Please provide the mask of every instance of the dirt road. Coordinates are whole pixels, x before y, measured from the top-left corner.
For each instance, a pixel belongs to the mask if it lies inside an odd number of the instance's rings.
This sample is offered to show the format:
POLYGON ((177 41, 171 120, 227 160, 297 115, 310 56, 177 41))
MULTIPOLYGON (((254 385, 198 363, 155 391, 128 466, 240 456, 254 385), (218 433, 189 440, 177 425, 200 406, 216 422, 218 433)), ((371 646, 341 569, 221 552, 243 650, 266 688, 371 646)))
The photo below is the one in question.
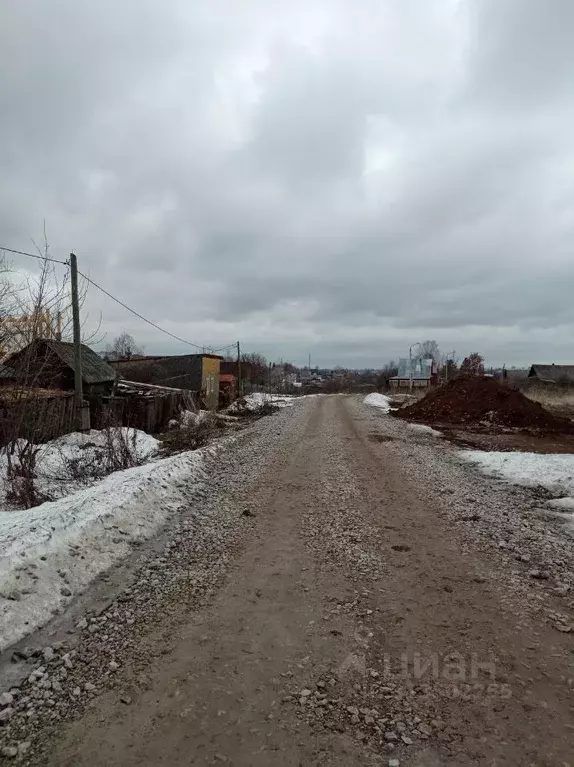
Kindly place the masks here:
POLYGON ((204 606, 167 604, 164 620, 139 636, 137 657, 151 660, 124 664, 110 689, 92 700, 81 717, 65 727, 49 747, 48 763, 54 765, 349 765, 574 765, 573 636, 549 623, 545 609, 566 610, 564 599, 554 593, 555 582, 531 579, 515 554, 488 539, 488 531, 470 531, 452 520, 470 509, 478 523, 484 512, 504 514, 526 502, 526 497, 470 476, 461 487, 463 469, 441 456, 451 449, 407 432, 407 428, 350 397, 316 397, 277 418, 277 448, 261 474, 235 488, 228 498, 246 525, 231 551, 221 583, 204 606), (434 455, 451 481, 423 466, 423 456, 434 455))

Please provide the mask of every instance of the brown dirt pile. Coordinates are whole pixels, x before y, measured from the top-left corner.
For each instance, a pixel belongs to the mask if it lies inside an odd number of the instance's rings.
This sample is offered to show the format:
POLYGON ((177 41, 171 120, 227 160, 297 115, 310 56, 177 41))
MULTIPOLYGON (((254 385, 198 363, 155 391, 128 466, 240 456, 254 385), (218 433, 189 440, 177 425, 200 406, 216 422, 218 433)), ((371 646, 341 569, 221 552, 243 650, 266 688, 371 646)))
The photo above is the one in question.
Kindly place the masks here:
POLYGON ((396 411, 395 415, 410 420, 428 424, 441 424, 458 425, 470 428, 490 429, 508 427, 536 430, 545 433, 574 433, 574 423, 567 419, 556 416, 546 410, 539 404, 529 399, 516 389, 503 385, 492 379, 473 376, 455 378, 448 383, 430 391, 424 398, 409 406, 396 411))

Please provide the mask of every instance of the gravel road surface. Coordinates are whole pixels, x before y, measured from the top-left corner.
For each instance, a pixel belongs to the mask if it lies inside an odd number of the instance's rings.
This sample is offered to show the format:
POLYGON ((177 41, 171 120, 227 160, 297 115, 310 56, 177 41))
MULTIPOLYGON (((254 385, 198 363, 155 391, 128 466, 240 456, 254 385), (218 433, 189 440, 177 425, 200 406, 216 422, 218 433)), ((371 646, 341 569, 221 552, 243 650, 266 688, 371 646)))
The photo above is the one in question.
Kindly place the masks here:
POLYGON ((4 762, 40 765, 284 765, 559 765, 574 765, 572 538, 560 520, 541 513, 537 493, 485 478, 460 459, 454 446, 362 404, 359 397, 322 396, 310 398, 259 422, 239 437, 212 469, 212 493, 189 498, 190 510, 176 519, 161 538, 137 552, 118 577, 107 579, 90 605, 85 599, 70 628, 63 621, 39 649, 20 650, 11 666, 24 674, 2 698, 0 736, 4 762))

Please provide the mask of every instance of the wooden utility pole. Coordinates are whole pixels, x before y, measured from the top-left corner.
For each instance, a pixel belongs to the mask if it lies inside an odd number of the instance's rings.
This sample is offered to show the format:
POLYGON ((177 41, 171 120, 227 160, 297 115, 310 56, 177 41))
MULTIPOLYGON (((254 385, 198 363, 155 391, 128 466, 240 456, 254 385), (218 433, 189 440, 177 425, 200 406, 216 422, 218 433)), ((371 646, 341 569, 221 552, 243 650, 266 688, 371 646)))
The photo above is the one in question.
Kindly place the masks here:
POLYGON ((73 330, 74 358, 74 376, 75 386, 76 408, 81 408, 83 400, 82 378, 81 339, 81 333, 79 307, 78 282, 77 261, 76 254, 70 253, 70 260, 71 282, 72 304, 73 330))
POLYGON ((238 393, 240 397, 242 394, 242 375, 241 360, 240 343, 241 342, 237 341, 237 369, 238 389, 238 393))

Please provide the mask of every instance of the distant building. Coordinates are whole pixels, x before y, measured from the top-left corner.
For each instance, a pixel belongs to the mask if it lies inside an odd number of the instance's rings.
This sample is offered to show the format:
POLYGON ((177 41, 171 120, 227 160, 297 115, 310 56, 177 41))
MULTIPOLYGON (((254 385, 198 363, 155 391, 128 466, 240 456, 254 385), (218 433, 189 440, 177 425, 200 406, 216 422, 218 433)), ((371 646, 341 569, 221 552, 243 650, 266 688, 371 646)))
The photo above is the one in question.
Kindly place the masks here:
POLYGON ((408 358, 399 360, 398 369, 398 374, 389 379, 389 386, 394 389, 406 389, 410 387, 412 379, 412 388, 426 388, 435 384, 437 380, 438 376, 435 364, 432 358, 412 359, 412 377, 409 365, 411 362, 408 358))
POLYGON ((533 364, 528 374, 528 382, 536 382, 555 384, 574 384, 574 365, 537 364, 533 364))

